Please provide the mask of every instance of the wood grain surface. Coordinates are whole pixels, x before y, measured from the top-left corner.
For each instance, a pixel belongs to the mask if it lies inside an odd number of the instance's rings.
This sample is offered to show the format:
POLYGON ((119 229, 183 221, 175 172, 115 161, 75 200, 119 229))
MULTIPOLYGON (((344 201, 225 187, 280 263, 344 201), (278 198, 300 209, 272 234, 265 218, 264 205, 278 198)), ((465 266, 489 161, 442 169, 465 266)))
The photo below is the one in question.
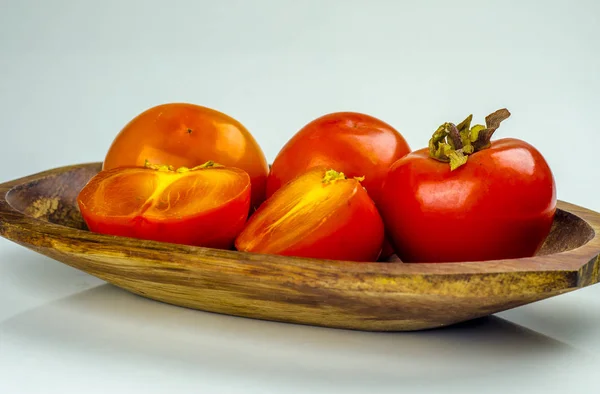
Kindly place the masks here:
POLYGON ((267 320, 340 328, 375 331, 419 330, 444 326, 491 314, 595 284, 599 281, 600 247, 600 214, 560 201, 553 229, 538 256, 530 258, 494 261, 434 264, 406 264, 399 262, 354 263, 254 254, 170 244, 96 234, 87 231, 76 204, 77 194, 86 182, 101 169, 100 162, 54 169, 0 185, 0 235, 23 246, 88 273, 141 296, 176 305, 207 311, 267 320))

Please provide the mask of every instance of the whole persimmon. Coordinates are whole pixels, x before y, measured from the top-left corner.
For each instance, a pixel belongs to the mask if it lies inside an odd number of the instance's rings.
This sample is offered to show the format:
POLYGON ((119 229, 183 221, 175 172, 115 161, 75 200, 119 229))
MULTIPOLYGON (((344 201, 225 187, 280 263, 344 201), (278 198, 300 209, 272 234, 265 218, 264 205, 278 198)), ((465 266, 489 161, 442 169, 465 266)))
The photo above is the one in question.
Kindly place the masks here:
POLYGON ((514 138, 491 139, 493 134, 510 114, 505 108, 486 116, 486 125, 471 126, 472 115, 457 125, 447 122, 438 128, 429 142, 429 147, 415 151, 393 164, 385 183, 383 197, 379 207, 396 253, 404 262, 431 263, 492 260, 531 257, 539 250, 551 229, 556 209, 556 187, 553 174, 543 155, 533 146, 522 140, 514 138))
POLYGON ((134 166, 143 167, 146 162, 171 166, 192 168, 209 161, 215 162, 227 167, 234 167, 247 171, 251 180, 252 205, 256 207, 264 200, 266 183, 269 169, 264 153, 250 132, 238 121, 230 116, 210 108, 188 103, 167 103, 150 108, 135 117, 118 133, 107 153, 103 165, 104 170, 120 167, 134 166))
POLYGON ((343 172, 349 177, 364 177, 363 185, 376 204, 380 199, 382 185, 386 177, 389 167, 396 161, 410 152, 410 147, 402 135, 390 125, 379 119, 369 115, 355 112, 335 112, 320 117, 308 123, 291 138, 280 151, 273 162, 267 183, 267 197, 291 180, 313 168, 323 166, 343 172))

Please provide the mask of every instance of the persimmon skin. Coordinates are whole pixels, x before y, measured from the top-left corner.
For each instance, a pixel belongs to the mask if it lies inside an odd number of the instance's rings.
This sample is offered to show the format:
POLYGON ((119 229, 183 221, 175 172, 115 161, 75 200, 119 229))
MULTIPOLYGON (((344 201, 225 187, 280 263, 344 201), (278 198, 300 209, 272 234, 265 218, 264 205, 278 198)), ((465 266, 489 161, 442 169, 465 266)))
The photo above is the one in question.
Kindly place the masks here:
MULTIPOLYGON (((217 205, 205 209, 197 202, 187 202, 199 206, 194 209, 183 208, 183 212, 169 214, 169 208, 164 208, 166 204, 171 204, 169 195, 168 203, 156 200, 165 196, 149 198, 146 206, 128 213, 107 212, 105 204, 110 207, 123 202, 124 196, 132 193, 119 193, 120 188, 137 189, 131 182, 145 183, 152 182, 152 177, 160 176, 170 178, 159 180, 163 188, 169 187, 186 175, 180 174, 157 174, 156 170, 130 167, 103 170, 89 181, 79 194, 77 201, 84 220, 90 231, 103 234, 179 244, 224 249, 232 249, 234 240, 242 229, 247 219, 250 206, 250 178, 244 171, 234 168, 210 168, 190 171, 197 173, 191 176, 202 176, 202 171, 212 171, 212 176, 227 172, 231 182, 218 191, 224 194, 229 193, 229 197, 217 205), (116 185, 111 185, 111 192, 100 195, 99 190, 114 177, 125 175, 122 181, 115 181, 116 185), (128 179, 134 175, 139 175, 137 180, 128 179)), ((185 197, 185 189, 175 191, 184 194, 184 200, 193 201, 194 195, 185 197)), ((126 203, 133 203, 131 198, 126 203)), ((216 187, 220 185, 208 185, 216 187)))
POLYGON ((210 108, 188 103, 167 103, 150 108, 142 112, 125 125, 113 141, 106 155, 103 165, 104 170, 127 166, 143 167, 147 160, 152 163, 192 168, 208 161, 213 161, 227 167, 240 168, 249 174, 252 185, 252 205, 258 207, 265 198, 266 181, 269 169, 264 153, 250 132, 238 121, 230 116, 210 108))
POLYGON ((325 168, 315 168, 294 179, 276 192, 251 216, 244 229, 236 239, 235 246, 240 251, 312 258, 354 261, 376 261, 380 253, 383 240, 383 222, 374 203, 358 180, 350 178, 337 180, 330 183, 323 182, 323 177, 326 172, 325 168))
POLYGON ((289 181, 315 167, 331 168, 342 172, 349 177, 364 177, 363 185, 373 200, 377 203, 380 197, 381 189, 389 168, 393 163, 410 152, 410 147, 402 135, 390 125, 370 115, 354 112, 334 112, 317 118, 307 124, 294 135, 279 152, 272 165, 267 182, 267 198, 289 181))
POLYGON ((530 144, 514 138, 504 138, 492 142, 490 147, 472 154, 464 165, 451 172, 449 164, 430 158, 428 149, 418 150, 397 161, 391 168, 383 189, 384 193, 380 208, 389 235, 397 254, 403 262, 429 262, 433 263, 471 261, 478 261, 530 257, 539 250, 550 231, 556 209, 556 187, 553 175, 543 156, 530 144))

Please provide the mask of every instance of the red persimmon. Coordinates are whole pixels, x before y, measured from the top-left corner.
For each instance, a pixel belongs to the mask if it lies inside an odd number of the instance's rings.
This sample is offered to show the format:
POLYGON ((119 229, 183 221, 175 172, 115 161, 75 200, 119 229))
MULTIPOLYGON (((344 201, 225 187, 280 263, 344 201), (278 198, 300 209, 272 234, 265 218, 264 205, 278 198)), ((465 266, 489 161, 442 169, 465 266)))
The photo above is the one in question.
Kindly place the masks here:
POLYGON ((471 116, 458 125, 446 123, 439 128, 430 141, 429 148, 418 150, 395 162, 391 168, 385 183, 379 208, 397 254, 404 262, 443 262, 476 261, 528 257, 534 255, 539 249, 550 231, 556 209, 556 186, 550 167, 540 152, 533 146, 519 139, 508 138, 491 141, 492 134, 510 114, 504 108, 486 117, 486 126, 478 125, 470 128, 471 116))
POLYGON ((344 173, 349 177, 364 177, 362 184, 367 190, 372 199, 377 203, 381 193, 381 188, 389 167, 396 161, 410 152, 410 148, 401 134, 388 124, 374 117, 364 114, 352 112, 338 112, 325 115, 310 122, 295 134, 280 151, 274 161, 267 182, 267 198, 286 183, 312 168, 319 167, 333 168, 344 173))

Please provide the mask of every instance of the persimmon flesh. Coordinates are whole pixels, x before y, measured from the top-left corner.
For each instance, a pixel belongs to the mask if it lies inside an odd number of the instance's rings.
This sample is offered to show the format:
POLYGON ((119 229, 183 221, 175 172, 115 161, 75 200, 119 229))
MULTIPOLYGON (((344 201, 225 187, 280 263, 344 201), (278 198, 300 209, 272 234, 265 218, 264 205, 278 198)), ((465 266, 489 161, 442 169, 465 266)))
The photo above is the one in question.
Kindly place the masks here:
POLYGON ((99 233, 180 244, 228 249, 232 247, 235 238, 244 226, 248 216, 250 204, 250 179, 247 173, 239 169, 223 167, 190 169, 178 172, 164 167, 160 169, 129 167, 101 171, 83 188, 78 197, 78 204, 83 217, 90 231, 99 233))
POLYGON ((299 176, 275 192, 251 217, 243 230, 236 240, 236 248, 241 251, 313 258, 358 261, 376 261, 380 253, 384 235, 383 222, 373 202, 358 180, 353 178, 346 178, 343 173, 321 168, 315 168, 299 176))

